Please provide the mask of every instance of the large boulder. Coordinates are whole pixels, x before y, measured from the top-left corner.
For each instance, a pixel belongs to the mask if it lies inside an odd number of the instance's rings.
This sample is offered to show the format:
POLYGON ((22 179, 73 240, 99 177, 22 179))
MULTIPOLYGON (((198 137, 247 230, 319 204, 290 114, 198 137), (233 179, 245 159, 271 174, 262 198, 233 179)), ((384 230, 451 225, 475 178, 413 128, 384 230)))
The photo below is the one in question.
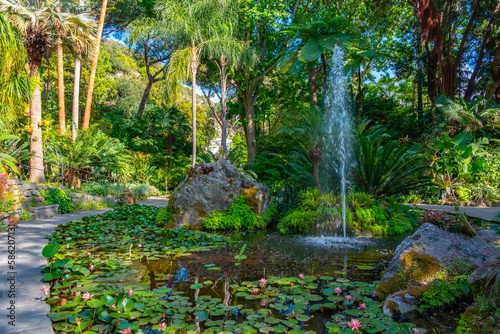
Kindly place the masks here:
POLYGON ((500 235, 496 234, 493 230, 480 230, 478 233, 481 239, 477 236, 467 239, 460 235, 446 231, 433 224, 426 223, 421 226, 413 235, 406 238, 396 249, 395 254, 389 265, 381 281, 387 281, 400 269, 402 257, 411 251, 430 256, 436 258, 440 263, 451 265, 457 259, 462 259, 474 265, 481 265, 483 262, 495 259, 495 253, 490 250, 487 245, 500 251, 500 247, 494 245, 500 243, 500 235))
POLYGON ((225 209, 229 207, 232 201, 236 200, 241 194, 246 197, 245 203, 252 207, 255 213, 260 214, 264 213, 268 208, 271 200, 269 189, 266 185, 249 181, 241 178, 237 168, 223 158, 216 162, 198 166, 189 170, 187 178, 177 186, 169 200, 168 210, 171 214, 171 218, 175 223, 175 227, 179 228, 187 224, 194 228, 201 226, 202 220, 205 217, 212 211, 225 209))

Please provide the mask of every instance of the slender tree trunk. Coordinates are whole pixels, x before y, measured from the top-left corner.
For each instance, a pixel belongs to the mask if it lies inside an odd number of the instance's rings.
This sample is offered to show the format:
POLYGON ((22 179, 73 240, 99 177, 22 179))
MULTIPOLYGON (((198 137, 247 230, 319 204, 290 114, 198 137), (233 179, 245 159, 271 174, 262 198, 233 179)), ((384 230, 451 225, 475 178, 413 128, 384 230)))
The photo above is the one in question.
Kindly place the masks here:
POLYGON ((316 69, 313 65, 312 67, 308 69, 308 80, 309 96, 310 108, 313 109, 316 107, 317 101, 317 93, 316 80, 317 74, 316 69))
POLYGON ((74 77, 73 95, 72 108, 72 122, 71 126, 72 136, 72 141, 76 141, 79 122, 79 103, 80 87, 81 65, 81 61, 78 56, 75 60, 74 77))
POLYGON ((423 77, 422 54, 422 40, 421 23, 418 22, 420 19, 418 15, 418 9, 419 3, 417 0, 416 11, 417 22, 416 29, 416 69, 417 91, 417 109, 418 121, 422 123, 423 117, 423 77))
POLYGON ((64 97, 65 93, 64 80, 64 68, 63 70, 64 63, 62 43, 62 39, 59 37, 57 40, 57 61, 58 83, 58 98, 59 128, 59 132, 61 135, 65 135, 65 104, 64 97))
POLYGON ((107 0, 103 0, 102 5, 99 21, 94 55, 92 62, 87 95, 85 110, 82 129, 88 129, 90 122, 90 117, 92 101, 92 97, 94 88, 96 71, 100 48, 100 45, 106 12, 107 4, 107 0))
POLYGON ((196 111, 196 77, 198 66, 198 62, 197 51, 194 44, 194 40, 192 38, 192 45, 193 59, 191 67, 192 81, 192 123, 193 121, 192 128, 193 143, 192 152, 192 167, 196 166, 196 152, 197 154, 196 146, 197 142, 196 133, 196 122, 197 118, 196 111))
POLYGON ((362 84, 361 79, 362 81, 361 70, 361 65, 359 65, 358 68, 358 99, 357 97, 358 103, 358 116, 361 117, 362 115, 362 84))
POLYGON ((142 115, 150 93, 152 87, 154 82, 154 79, 152 78, 148 78, 148 82, 143 94, 138 110, 137 114, 140 115, 142 115))
MULTIPOLYGON (((75 58, 74 77, 73 95, 72 106, 72 114, 71 131, 72 141, 76 141, 78 129, 79 121, 79 110, 80 88, 80 81, 82 64, 81 63, 81 56, 80 54, 75 58)), ((84 6, 84 0, 79 0, 79 6, 82 7, 84 6)))
POLYGON ((226 102, 227 94, 227 78, 225 58, 223 54, 220 59, 221 61, 220 67, 221 73, 221 97, 220 101, 221 107, 221 113, 222 131, 221 138, 222 144, 223 158, 227 158, 227 100, 226 102))
MULTIPOLYGON (((37 82, 31 99, 30 110, 30 118, 32 130, 30 138, 30 152, 32 155, 30 159, 30 182, 45 183, 43 154, 42 141, 42 131, 40 124, 42 118, 41 95, 40 86, 37 82)), ((31 64, 30 69, 30 77, 35 83, 38 76, 38 70, 39 66, 31 64)))

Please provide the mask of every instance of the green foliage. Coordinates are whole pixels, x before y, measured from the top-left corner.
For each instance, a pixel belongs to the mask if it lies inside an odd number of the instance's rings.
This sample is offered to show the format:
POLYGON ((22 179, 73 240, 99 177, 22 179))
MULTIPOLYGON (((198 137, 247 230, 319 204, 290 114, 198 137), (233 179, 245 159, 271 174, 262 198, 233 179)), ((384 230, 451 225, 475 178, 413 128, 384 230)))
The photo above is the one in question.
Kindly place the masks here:
POLYGON ((368 124, 365 122, 360 125, 357 136, 360 150, 358 157, 356 173, 356 183, 361 190, 376 197, 385 196, 389 196, 402 193, 428 185, 432 179, 424 174, 430 169, 423 162, 423 157, 417 153, 419 147, 404 144, 387 139, 388 135, 380 126, 376 126, 365 133, 364 130, 368 124))
POLYGON ((203 227, 209 230, 238 230, 242 229, 249 230, 253 230, 265 227, 274 213, 274 209, 269 208, 268 211, 272 210, 260 216, 254 212, 252 208, 245 203, 245 196, 241 196, 232 202, 230 207, 228 209, 221 211, 213 211, 208 216, 203 219, 203 227))
POLYGON ((444 280, 437 280, 432 283, 432 287, 428 291, 424 292, 420 301, 419 306, 415 309, 421 311, 427 308, 439 307, 450 304, 458 300, 471 291, 467 281, 467 276, 463 275, 456 278, 452 281, 444 280))
POLYGON ((290 212, 283 218, 281 220, 277 226, 281 234, 304 234, 308 233, 311 229, 313 224, 317 222, 318 216, 318 211, 304 210, 298 209, 290 212))
POLYGON ((49 188, 47 189, 42 189, 40 192, 42 197, 44 197, 46 205, 59 205, 58 209, 58 213, 62 214, 67 213, 74 212, 75 210, 72 197, 71 198, 69 190, 64 190, 57 188, 49 188))
POLYGON ((159 225, 166 225, 168 222, 171 214, 168 210, 168 207, 162 207, 158 212, 158 213, 155 218, 155 222, 159 225))
POLYGON ((110 207, 112 205, 108 203, 105 200, 97 198, 95 198, 90 201, 86 200, 80 200, 76 202, 76 210, 79 211, 87 211, 98 210, 110 207))

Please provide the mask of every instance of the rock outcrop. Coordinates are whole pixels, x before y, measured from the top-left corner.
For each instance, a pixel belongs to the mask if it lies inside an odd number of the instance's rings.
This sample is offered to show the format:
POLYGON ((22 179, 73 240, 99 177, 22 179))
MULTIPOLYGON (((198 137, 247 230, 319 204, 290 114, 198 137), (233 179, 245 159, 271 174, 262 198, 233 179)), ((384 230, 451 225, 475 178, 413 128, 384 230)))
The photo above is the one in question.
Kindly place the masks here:
MULTIPOLYGON (((408 237, 396 248, 395 255, 391 261, 381 281, 387 281, 397 272, 400 267, 402 257, 408 252, 412 251, 434 257, 443 264, 451 264, 458 258, 462 259, 474 265, 481 265, 483 262, 495 259, 495 253, 490 250, 485 244, 495 247, 494 243, 500 243, 500 235, 496 234, 493 230, 480 230, 478 233, 484 242, 480 240, 477 236, 467 239, 460 235, 443 230, 435 225, 427 223, 421 226, 413 235, 408 237)), ((500 247, 496 247, 500 252, 500 247)))
POLYGON ((200 227, 203 218, 213 211, 226 209, 230 206, 231 202, 237 199, 240 195, 246 196, 245 203, 253 208, 254 212, 260 215, 268 209, 271 200, 269 189, 266 185, 249 181, 241 178, 238 171, 237 167, 230 165, 226 159, 221 159, 215 163, 200 165, 188 171, 188 177, 178 185, 170 198, 168 209, 177 229, 189 223, 193 227, 200 227))

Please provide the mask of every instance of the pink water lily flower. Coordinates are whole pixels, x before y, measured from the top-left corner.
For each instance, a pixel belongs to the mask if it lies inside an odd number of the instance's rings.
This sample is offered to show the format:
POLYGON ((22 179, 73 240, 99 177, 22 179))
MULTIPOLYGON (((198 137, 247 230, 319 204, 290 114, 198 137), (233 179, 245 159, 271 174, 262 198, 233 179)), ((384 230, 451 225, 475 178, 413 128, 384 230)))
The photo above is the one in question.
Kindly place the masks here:
POLYGON ((161 331, 165 331, 165 330, 167 326, 165 323, 162 323, 160 326, 159 330, 161 331))
POLYGON ((43 293, 44 292, 47 297, 49 296, 49 292, 50 288, 48 288, 45 286, 44 285, 41 289, 43 293))
POLYGON ((252 290, 253 294, 257 294, 259 291, 259 289, 255 288, 252 290))
POLYGON ((357 308, 360 310, 366 309, 367 307, 364 303, 360 303, 359 307, 357 308))
POLYGON ((361 324, 359 320, 355 319, 352 319, 349 323, 348 321, 348 326, 353 330, 359 330, 361 328, 361 324))
POLYGON ((348 295, 345 297, 348 302, 352 300, 352 296, 350 295, 348 295))
POLYGON ((415 328, 412 328, 412 330, 413 334, 419 334, 419 330, 415 328))
POLYGON ((334 290, 337 295, 340 295, 342 293, 342 289, 338 287, 337 286, 334 290))
POLYGON ((304 279, 304 274, 300 274, 297 276, 301 279, 304 279))
POLYGON ((89 266, 89 270, 92 271, 93 271, 95 267, 93 266, 95 265, 91 264, 89 266))
POLYGON ((372 297, 375 297, 373 298, 378 297, 378 292, 376 291, 374 291, 372 295, 372 297))
POLYGON ((130 327, 129 328, 119 332, 121 334, 132 334, 130 327))
POLYGON ((90 300, 94 295, 94 294, 91 295, 90 293, 86 292, 83 296, 83 300, 86 301, 90 300))
POLYGON ((261 286, 265 286, 267 284, 267 280, 264 278, 263 278, 259 280, 259 282, 261 286))
POLYGON ((128 294, 130 298, 133 294, 133 290, 131 290, 133 289, 129 290, 128 294))

